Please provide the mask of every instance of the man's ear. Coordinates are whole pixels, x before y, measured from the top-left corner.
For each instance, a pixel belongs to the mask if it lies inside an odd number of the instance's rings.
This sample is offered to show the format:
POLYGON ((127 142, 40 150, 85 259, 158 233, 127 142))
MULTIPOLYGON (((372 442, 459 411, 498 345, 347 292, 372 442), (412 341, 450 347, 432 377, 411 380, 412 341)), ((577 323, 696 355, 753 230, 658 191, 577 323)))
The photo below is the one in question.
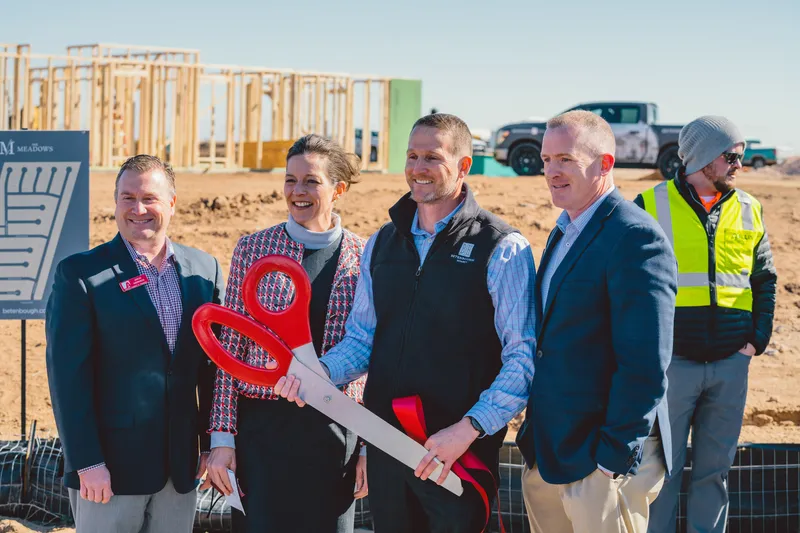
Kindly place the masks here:
POLYGON ((613 168, 615 161, 614 155, 606 153, 602 155, 601 166, 601 174, 605 175, 609 173, 613 168))
POLYGON ((465 178, 469 173, 473 161, 472 157, 468 156, 464 156, 459 160, 458 164, 459 178, 465 178))

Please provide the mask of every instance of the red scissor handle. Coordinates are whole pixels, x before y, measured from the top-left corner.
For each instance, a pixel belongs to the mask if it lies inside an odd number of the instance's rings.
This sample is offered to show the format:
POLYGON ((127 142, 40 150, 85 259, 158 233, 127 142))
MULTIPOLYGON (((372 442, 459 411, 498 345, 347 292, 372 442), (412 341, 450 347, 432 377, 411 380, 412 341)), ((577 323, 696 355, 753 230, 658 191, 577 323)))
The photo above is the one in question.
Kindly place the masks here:
POLYGON ((311 336, 308 315, 310 299, 310 283, 303 267, 292 259, 284 256, 270 255, 260 259, 253 264, 245 275, 242 290, 245 308, 252 318, 220 305, 211 303, 202 304, 195 312, 192 318, 192 329, 200 345, 208 356, 224 371, 244 382, 269 387, 274 386, 281 377, 286 375, 293 357, 292 349, 311 342, 311 336), (256 368, 236 358, 223 347, 211 329, 212 323, 227 326, 252 340, 266 350, 277 362, 277 369, 256 368), (262 278, 275 270, 289 276, 295 287, 294 301, 285 310, 275 312, 267 310, 258 300, 257 287, 262 278))
POLYGON ((301 264, 291 258, 280 255, 268 255, 253 263, 246 274, 243 282, 242 291, 245 308, 250 315, 276 333, 291 351, 298 347, 312 342, 309 320, 309 311, 311 292, 310 282, 306 273, 301 264), (258 299, 257 289, 260 282, 267 274, 276 271, 287 275, 291 280, 295 288, 294 300, 283 311, 271 311, 265 308, 258 299))

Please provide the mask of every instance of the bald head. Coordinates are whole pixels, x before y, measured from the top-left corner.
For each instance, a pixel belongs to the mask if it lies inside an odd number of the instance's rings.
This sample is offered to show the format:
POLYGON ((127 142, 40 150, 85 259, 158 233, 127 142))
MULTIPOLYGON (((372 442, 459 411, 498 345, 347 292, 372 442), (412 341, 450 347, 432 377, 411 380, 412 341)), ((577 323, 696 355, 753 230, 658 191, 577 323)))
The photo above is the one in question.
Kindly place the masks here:
POLYGON ((596 157, 603 154, 609 154, 614 155, 616 146, 614 134, 608 122, 594 113, 582 110, 573 110, 557 116, 547 122, 547 130, 553 130, 563 128, 568 129, 571 134, 575 136, 582 150, 592 157, 596 157))

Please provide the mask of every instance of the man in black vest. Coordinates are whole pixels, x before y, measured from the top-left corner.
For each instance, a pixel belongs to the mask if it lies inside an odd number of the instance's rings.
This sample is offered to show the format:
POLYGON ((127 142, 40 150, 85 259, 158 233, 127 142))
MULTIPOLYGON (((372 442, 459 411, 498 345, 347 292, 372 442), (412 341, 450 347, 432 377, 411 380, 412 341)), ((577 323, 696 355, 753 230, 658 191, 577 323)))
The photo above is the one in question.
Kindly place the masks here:
MULTIPOLYGON (((480 207, 464 182, 472 163, 471 134, 463 120, 448 114, 430 114, 417 121, 410 134, 405 172, 410 191, 389 210, 391 220, 369 239, 364 251, 356 294, 344 340, 321 359, 335 384, 344 383, 368 372, 364 405, 395 427, 402 428, 391 406, 395 398, 418 395, 423 405, 429 437, 424 446, 430 451, 414 471, 376 448, 369 449, 368 476, 371 509, 376 533, 437 532, 476 533, 483 530, 487 519, 483 501, 466 481, 464 494, 458 497, 439 486, 455 461, 470 449, 497 478, 498 454, 509 421, 524 408, 533 372, 534 317, 531 302, 535 271, 530 245, 518 231, 480 207), (442 474, 435 480, 425 481, 442 462, 442 474)), ((302 405, 297 395, 299 383, 292 375, 276 384, 275 392, 302 405)), ((492 479, 474 474, 492 500, 492 479)))

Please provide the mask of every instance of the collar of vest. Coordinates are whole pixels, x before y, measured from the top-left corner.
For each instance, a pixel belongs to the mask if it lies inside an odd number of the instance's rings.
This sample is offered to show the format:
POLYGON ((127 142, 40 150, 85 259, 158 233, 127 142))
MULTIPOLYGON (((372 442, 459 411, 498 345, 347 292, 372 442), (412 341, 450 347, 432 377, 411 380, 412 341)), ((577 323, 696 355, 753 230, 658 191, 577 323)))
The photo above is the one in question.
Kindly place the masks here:
MULTIPOLYGON (((700 208, 704 214, 706 212, 701 201, 700 196, 695 189, 692 184, 687 181, 685 173, 681 171, 677 173, 677 174, 673 180, 680 195, 690 204, 700 208)), ((718 206, 721 206, 737 192, 735 188, 720 196, 722 197, 712 206, 712 210, 718 206)))
MULTIPOLYGON (((396 228, 399 232, 408 238, 413 238, 411 231, 411 227, 414 216, 418 208, 417 203, 411 199, 411 192, 407 193, 390 208, 389 213, 390 217, 396 228)), ((481 211, 480 207, 476 201, 472 192, 467 183, 462 183, 462 194, 466 193, 463 207, 455 214, 443 231, 451 231, 465 223, 476 218, 481 211)))

